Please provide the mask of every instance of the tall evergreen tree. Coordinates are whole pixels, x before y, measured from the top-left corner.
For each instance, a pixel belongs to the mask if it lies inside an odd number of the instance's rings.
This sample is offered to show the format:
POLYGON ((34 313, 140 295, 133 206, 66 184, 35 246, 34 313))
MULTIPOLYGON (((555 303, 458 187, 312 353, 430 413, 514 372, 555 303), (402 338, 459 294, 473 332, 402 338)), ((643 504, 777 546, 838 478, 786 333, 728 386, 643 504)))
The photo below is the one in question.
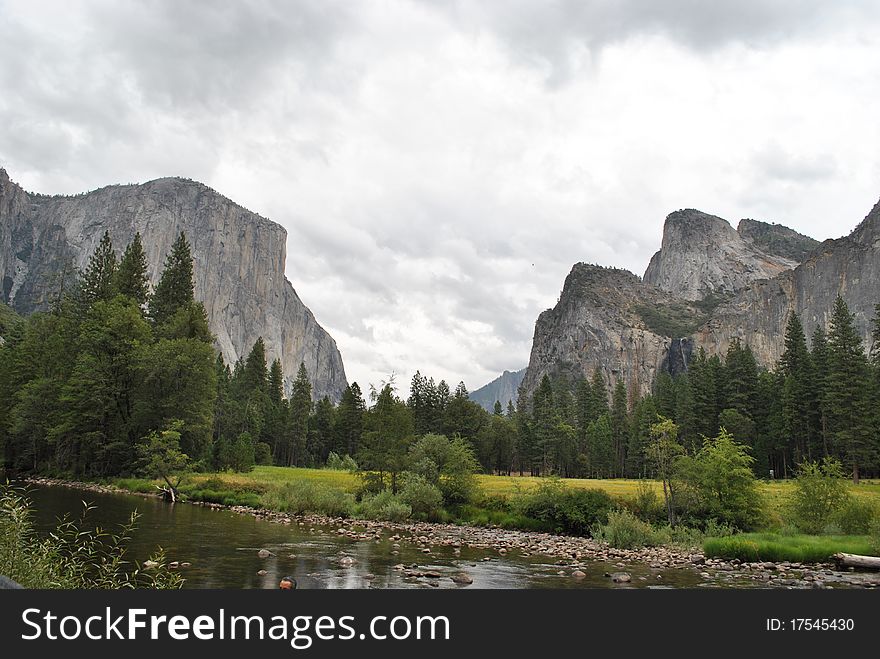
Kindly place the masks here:
POLYGON ((289 420, 287 462, 287 466, 304 465, 307 459, 306 446, 308 435, 308 427, 312 406, 312 387, 305 366, 301 363, 295 380, 292 387, 292 391, 289 403, 289 420))
POLYGON ((626 452, 630 433, 628 426, 628 405, 626 388, 622 379, 618 379, 614 388, 612 405, 610 417, 612 436, 612 477, 623 477, 626 461, 626 452))
POLYGON ((862 339, 855 326, 854 318, 842 297, 838 296, 833 310, 828 338, 828 373, 825 396, 827 408, 829 433, 838 452, 852 468, 853 482, 858 483, 861 469, 872 465, 876 457, 876 439, 872 437, 868 366, 862 339))
POLYGON ((178 310, 194 301, 194 283, 193 260, 190 246, 184 233, 182 231, 173 244, 170 252, 166 258, 163 271, 149 304, 149 314, 155 324, 161 324, 168 321, 178 310))
POLYGON ((96 302, 102 300, 106 301, 111 299, 116 292, 115 278, 118 265, 116 255, 113 248, 109 232, 105 231, 86 268, 81 275, 79 285, 79 302, 86 307, 90 306, 96 302))
POLYGON ((338 408, 335 429, 335 451, 341 455, 346 454, 352 456, 356 455, 359 449, 363 427, 363 417, 365 409, 365 403, 358 384, 355 382, 345 388, 338 408))
POLYGON ((828 371, 828 350, 827 339, 824 329, 818 324, 811 338, 811 351, 810 355, 813 368, 813 381, 812 394, 816 405, 811 412, 812 426, 813 424, 812 435, 821 446, 821 451, 817 448, 816 453, 826 457, 831 455, 827 429, 827 417, 825 396, 828 371))
POLYGON ((148 265, 139 231, 126 248, 120 261, 116 274, 116 288, 119 293, 132 299, 142 308, 146 305, 149 295, 148 265))
POLYGON ((785 350, 780 360, 779 368, 784 377, 782 408, 787 440, 796 463, 813 459, 810 450, 813 445, 811 419, 816 403, 812 396, 814 377, 813 365, 807 346, 806 339, 801 321, 797 313, 792 313, 787 325, 784 342, 785 350))

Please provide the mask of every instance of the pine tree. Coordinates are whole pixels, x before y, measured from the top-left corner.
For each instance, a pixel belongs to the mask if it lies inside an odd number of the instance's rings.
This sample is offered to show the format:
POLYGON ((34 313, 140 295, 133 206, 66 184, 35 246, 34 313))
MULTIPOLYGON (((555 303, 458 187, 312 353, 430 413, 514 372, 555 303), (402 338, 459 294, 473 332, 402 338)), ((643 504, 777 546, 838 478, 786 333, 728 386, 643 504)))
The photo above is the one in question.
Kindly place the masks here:
POLYGON ((623 477, 629 433, 628 422, 628 405, 626 388, 622 379, 618 379, 615 386, 610 418, 612 434, 612 452, 613 460, 611 477, 623 477))
POLYGON ((503 416, 504 412, 501 404, 500 401, 496 400, 494 406, 493 410, 493 414, 496 416, 503 416))
POLYGON ((167 256, 162 274, 149 304, 149 314, 154 323, 159 324, 165 323, 181 308, 193 302, 194 297, 193 261, 190 245, 182 231, 172 246, 171 251, 167 256))
POLYGON ((811 351, 810 356, 813 368, 812 398, 816 402, 811 412, 812 435, 817 443, 816 452, 826 458, 831 455, 827 429, 827 419, 825 395, 828 370, 828 350, 827 339, 824 329, 818 324, 811 338, 811 351))
POLYGON ((833 310, 828 341, 828 372, 825 396, 827 408, 829 433, 839 454, 851 465, 853 481, 859 483, 860 469, 871 465, 876 455, 875 440, 871 437, 868 362, 864 352, 862 339, 855 326, 854 319, 842 297, 838 296, 833 310))
POLYGON ((363 417, 365 409, 365 403, 358 384, 354 382, 344 390, 337 412, 337 419, 335 429, 335 451, 341 455, 346 454, 350 456, 357 455, 363 430, 363 417))
POLYGON ((290 399, 287 462, 288 466, 302 465, 306 464, 306 444, 308 436, 308 424, 312 406, 312 387, 304 363, 301 363, 295 380, 292 387, 292 391, 290 399))
POLYGON ((593 373, 590 388, 590 406, 592 419, 598 419, 600 416, 609 412, 609 397, 604 378, 598 366, 593 373))
POLYGON ((116 285, 117 258, 113 248, 109 233, 105 231, 80 278, 78 299, 81 305, 88 307, 100 300, 108 301, 116 294, 116 285))
POLYGON ((146 257, 143 247, 140 233, 136 233, 135 237, 127 247, 120 261, 116 274, 116 287, 119 293, 132 299, 142 308, 146 305, 149 295, 149 289, 148 266, 146 257))
POLYGON ((784 341, 785 351, 780 359, 779 368, 784 377, 782 408, 786 433, 796 464, 812 459, 809 451, 813 444, 811 419, 816 403, 811 395, 814 379, 813 364, 807 348, 806 338, 799 316, 793 312, 787 324, 784 341))

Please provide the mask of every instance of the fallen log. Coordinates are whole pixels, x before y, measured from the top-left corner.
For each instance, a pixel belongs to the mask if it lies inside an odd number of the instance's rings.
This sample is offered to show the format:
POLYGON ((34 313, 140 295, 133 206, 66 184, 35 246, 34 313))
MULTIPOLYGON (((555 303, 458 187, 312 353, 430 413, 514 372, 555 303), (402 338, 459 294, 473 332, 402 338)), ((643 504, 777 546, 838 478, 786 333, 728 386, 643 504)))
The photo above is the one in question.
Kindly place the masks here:
POLYGON ((876 569, 880 570, 880 557, 868 556, 844 553, 840 552, 833 555, 833 557, 839 566, 872 569, 876 569))

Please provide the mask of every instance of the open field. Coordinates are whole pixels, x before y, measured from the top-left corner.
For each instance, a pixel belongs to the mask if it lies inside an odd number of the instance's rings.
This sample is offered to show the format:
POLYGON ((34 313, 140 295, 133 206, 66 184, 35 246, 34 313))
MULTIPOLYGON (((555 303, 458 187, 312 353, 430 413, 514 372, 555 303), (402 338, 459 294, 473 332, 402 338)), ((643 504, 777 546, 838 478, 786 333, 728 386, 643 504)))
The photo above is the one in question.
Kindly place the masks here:
MULTIPOLYGON (((360 478, 353 473, 323 469, 295 468, 267 466, 258 466, 250 473, 224 473, 196 474, 189 477, 189 482, 197 489, 208 481, 212 489, 226 489, 242 492, 249 491, 259 494, 295 481, 306 481, 354 493, 360 485, 360 478)), ((529 476, 499 476, 482 474, 476 477, 483 494, 488 497, 508 497, 535 489, 544 478, 529 476)), ((633 498, 636 494, 640 481, 632 479, 563 479, 566 487, 586 489, 602 489, 614 498, 633 498)), ((793 489, 793 482, 778 480, 773 482, 763 481, 759 483, 760 491, 771 514, 780 513, 793 489)), ((873 501, 880 507, 880 481, 863 481, 857 486, 849 484, 850 491, 860 499, 873 501)), ((662 487, 659 481, 647 481, 658 493, 662 495, 662 487)))

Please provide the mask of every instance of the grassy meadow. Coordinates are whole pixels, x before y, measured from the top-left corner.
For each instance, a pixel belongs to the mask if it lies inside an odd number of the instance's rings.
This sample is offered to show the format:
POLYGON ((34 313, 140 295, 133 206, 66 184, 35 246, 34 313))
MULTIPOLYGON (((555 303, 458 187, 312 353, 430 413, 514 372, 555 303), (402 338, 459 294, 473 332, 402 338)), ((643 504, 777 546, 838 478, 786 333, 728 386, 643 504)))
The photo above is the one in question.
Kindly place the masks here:
MULTIPOLYGON (((298 513, 313 512, 341 515, 351 514, 361 480, 355 473, 325 469, 258 466, 248 473, 221 472, 192 474, 186 478, 180 490, 190 499, 232 505, 244 505, 298 513)), ((767 511, 768 527, 759 533, 746 533, 725 537, 704 539, 703 548, 707 555, 730 559, 757 560, 824 561, 837 552, 877 554, 870 536, 821 535, 813 536, 794 533, 785 523, 787 504, 794 487, 792 481, 760 481, 759 488, 767 511)), ((509 510, 499 510, 498 502, 507 502, 537 489, 546 479, 528 476, 499 476, 482 474, 477 476, 481 499, 444 516, 440 521, 540 530, 547 530, 533 520, 509 510)), ((623 504, 636 498, 641 481, 626 479, 564 479, 567 489, 602 490, 623 504)), ((848 489, 855 498, 872 504, 880 511, 880 481, 864 481, 858 485, 849 484, 848 489)), ((129 491, 142 492, 155 491, 156 481, 137 479, 114 479, 109 482, 129 491)), ((658 481, 645 481, 655 490, 662 502, 662 484, 658 481)))

